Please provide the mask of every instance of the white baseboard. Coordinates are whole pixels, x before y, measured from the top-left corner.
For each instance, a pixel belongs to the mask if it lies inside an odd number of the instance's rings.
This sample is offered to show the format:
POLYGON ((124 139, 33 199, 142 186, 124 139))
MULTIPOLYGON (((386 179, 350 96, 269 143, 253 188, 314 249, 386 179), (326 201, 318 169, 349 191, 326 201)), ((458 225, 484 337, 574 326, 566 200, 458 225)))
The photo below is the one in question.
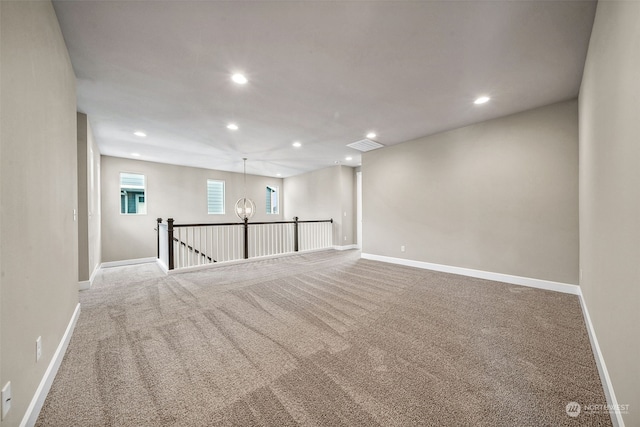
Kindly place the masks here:
POLYGON ((166 272, 168 270, 164 263, 158 259, 154 257, 147 258, 127 259, 120 261, 113 261, 105 262, 98 264, 89 278, 89 280, 84 280, 78 283, 78 291, 85 291, 89 289, 93 286, 93 282, 100 269, 104 268, 117 267, 121 267, 127 265, 145 264, 155 262, 166 272))
POLYGON ((168 274, 169 272, 168 266, 159 258, 157 258, 155 259, 156 263, 165 274, 168 274))
MULTIPOLYGON (((312 249, 295 252, 290 252, 256 257, 252 257, 247 259, 241 259, 226 261, 222 261, 214 263, 185 267, 178 269, 164 271, 169 275, 190 272, 211 268, 223 267, 233 265, 241 264, 270 259, 292 256, 309 253, 324 251, 334 250, 334 247, 328 247, 326 248, 312 249)), ((164 263, 158 262, 160 268, 164 269, 164 263)))
POLYGON ((333 246, 333 249, 341 251, 355 249, 359 249, 359 248, 357 244, 350 244, 352 245, 337 246, 333 246))
POLYGON ((452 266, 431 263, 406 259, 363 253, 360 258, 396 264, 431 270, 461 275, 489 280, 542 289, 577 295, 580 295, 580 288, 576 285, 518 276, 452 266))
POLYGON ((180 269, 167 270, 167 274, 170 275, 183 273, 192 272, 205 269, 215 268, 248 263, 264 260, 288 256, 299 253, 301 252, 293 252, 295 253, 290 253, 270 255, 257 257, 253 257, 248 259, 241 259, 225 261, 221 261, 213 263, 184 267, 178 268, 180 269))
POLYGON ((20 424, 20 427, 29 427, 34 426, 59 368, 64 356, 80 314, 80 303, 78 303, 63 336, 43 377, 32 399, 20 424))
POLYGON ((90 289, 97 274, 101 267, 101 263, 94 268, 94 269, 89 279, 89 280, 79 282, 79 290, 81 291, 90 289))
POLYGON ((113 267, 133 265, 156 262, 157 257, 150 257, 146 258, 143 258, 124 260, 108 262, 105 262, 101 264, 100 268, 108 268, 113 267))
MULTIPOLYGON (((611 408, 618 408, 618 404, 613 387, 596 335, 595 330, 591 321, 587 306, 581 291, 580 290, 579 295, 580 302, 592 349, 603 387, 606 399, 611 408)), ((624 422, 621 414, 619 410, 616 410, 611 413, 612 423, 617 427, 624 427, 624 422)))

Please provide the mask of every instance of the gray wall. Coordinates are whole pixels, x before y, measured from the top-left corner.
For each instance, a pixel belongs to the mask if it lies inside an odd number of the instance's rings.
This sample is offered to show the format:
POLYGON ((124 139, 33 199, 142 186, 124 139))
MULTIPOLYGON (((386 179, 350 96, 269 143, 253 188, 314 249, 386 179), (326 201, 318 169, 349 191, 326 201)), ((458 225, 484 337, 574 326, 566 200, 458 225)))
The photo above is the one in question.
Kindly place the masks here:
MULTIPOLYGON (((244 196, 243 174, 142 161, 106 156, 101 157, 102 199, 102 260, 105 262, 152 257, 156 257, 156 218, 164 218, 173 217, 177 223, 207 223, 240 222, 234 211, 234 206, 237 200, 244 196), (119 176, 121 172, 141 173, 145 175, 147 190, 146 195, 147 215, 120 215, 119 176), (225 180, 225 195, 226 215, 208 215, 207 210, 207 179, 225 180)), ((283 183, 281 178, 274 178, 247 174, 247 196, 256 203, 257 211, 251 221, 276 221, 282 219, 283 183), (280 214, 266 214, 266 185, 278 186, 280 190, 280 214)), ((246 170, 250 170, 249 161, 246 170)))
POLYGON ((363 252, 380 255, 574 284, 578 282, 578 143, 577 101, 569 101, 364 153, 362 166, 363 186, 363 252), (400 252, 403 244, 407 252, 400 252))
POLYGON ((13 2, 1 1, 0 5, 1 93, 1 189, 0 254, 1 284, 0 385, 11 380, 13 396, 11 410, 1 426, 14 426, 20 423, 70 320, 78 301, 78 280, 77 227, 73 212, 77 208, 76 167, 76 105, 75 78, 51 2, 13 2), (38 336, 42 337, 43 353, 40 361, 35 362, 35 343, 38 336))
POLYGON ((580 95, 580 267, 582 271, 581 288, 619 404, 631 404, 630 413, 623 417, 627 426, 640 426, 640 335, 638 331, 640 320, 640 110, 640 2, 602 1, 598 5, 580 95))
POLYGON ((78 247, 79 264, 78 281, 87 281, 101 262, 101 239, 100 230, 101 226, 100 209, 100 154, 99 149, 93 138, 93 134, 87 116, 82 113, 77 113, 77 127, 78 187, 78 247))
POLYGON ((290 219, 297 215, 300 219, 334 219, 334 224, 333 244, 340 246, 355 244, 354 226, 355 216, 355 204, 354 187, 355 173, 352 167, 338 165, 283 179, 285 190, 284 194, 285 218, 290 219))

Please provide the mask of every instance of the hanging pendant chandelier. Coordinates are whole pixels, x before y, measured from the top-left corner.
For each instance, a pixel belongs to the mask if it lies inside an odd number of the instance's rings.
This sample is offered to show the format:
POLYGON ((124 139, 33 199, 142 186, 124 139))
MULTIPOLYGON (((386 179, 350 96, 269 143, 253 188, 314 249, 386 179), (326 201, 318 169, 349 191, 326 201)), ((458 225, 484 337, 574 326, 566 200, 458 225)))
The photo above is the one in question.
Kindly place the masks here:
POLYGON ((254 216, 256 208, 254 202, 250 199, 246 197, 246 158, 243 158, 244 166, 244 188, 243 192, 245 196, 237 201, 235 205, 235 213, 241 220, 246 221, 254 216))

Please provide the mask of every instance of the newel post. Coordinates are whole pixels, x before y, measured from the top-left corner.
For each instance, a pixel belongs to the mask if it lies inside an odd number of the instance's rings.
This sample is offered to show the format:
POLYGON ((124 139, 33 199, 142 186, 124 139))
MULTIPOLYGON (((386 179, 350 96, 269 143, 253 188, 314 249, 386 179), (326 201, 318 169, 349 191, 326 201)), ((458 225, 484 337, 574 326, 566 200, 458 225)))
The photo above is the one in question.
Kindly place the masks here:
POLYGON ((299 251, 298 226, 298 219, 300 219, 296 216, 292 219, 294 219, 294 251, 297 252, 299 251))
POLYGON ((168 240, 167 245, 168 243, 168 269, 173 271, 174 267, 174 247, 173 243, 174 239, 174 218, 168 218, 167 220, 168 240))
POLYGON ((157 225, 156 229, 157 233, 157 257, 159 260, 160 256, 160 225, 162 222, 162 218, 157 218, 157 225))
POLYGON ((248 219, 246 216, 244 219, 244 259, 248 259, 249 257, 248 234, 248 219))

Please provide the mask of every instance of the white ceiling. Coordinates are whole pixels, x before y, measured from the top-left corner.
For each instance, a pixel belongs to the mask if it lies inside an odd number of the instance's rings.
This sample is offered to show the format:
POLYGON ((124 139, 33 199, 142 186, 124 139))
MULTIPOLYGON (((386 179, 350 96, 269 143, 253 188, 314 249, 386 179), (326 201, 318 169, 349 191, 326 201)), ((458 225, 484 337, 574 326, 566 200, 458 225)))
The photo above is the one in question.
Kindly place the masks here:
POLYGON ((127 158, 138 152, 142 160, 242 172, 242 157, 248 157, 247 173, 285 177, 336 164, 359 165, 360 153, 346 146, 374 130, 380 143, 387 145, 577 97, 596 6, 592 1, 541 1, 326 1, 320 2, 304 1, 55 1, 54 5, 77 77, 78 110, 87 113, 102 154, 127 158), (250 81, 242 87, 230 81, 231 73, 243 71, 250 81), (474 98, 487 94, 493 99, 482 107, 473 104, 474 98), (146 139, 132 135, 136 129, 148 133, 146 139), (236 132, 225 128, 230 121, 239 124, 236 132), (296 139, 304 145, 299 149, 291 147, 296 139))

